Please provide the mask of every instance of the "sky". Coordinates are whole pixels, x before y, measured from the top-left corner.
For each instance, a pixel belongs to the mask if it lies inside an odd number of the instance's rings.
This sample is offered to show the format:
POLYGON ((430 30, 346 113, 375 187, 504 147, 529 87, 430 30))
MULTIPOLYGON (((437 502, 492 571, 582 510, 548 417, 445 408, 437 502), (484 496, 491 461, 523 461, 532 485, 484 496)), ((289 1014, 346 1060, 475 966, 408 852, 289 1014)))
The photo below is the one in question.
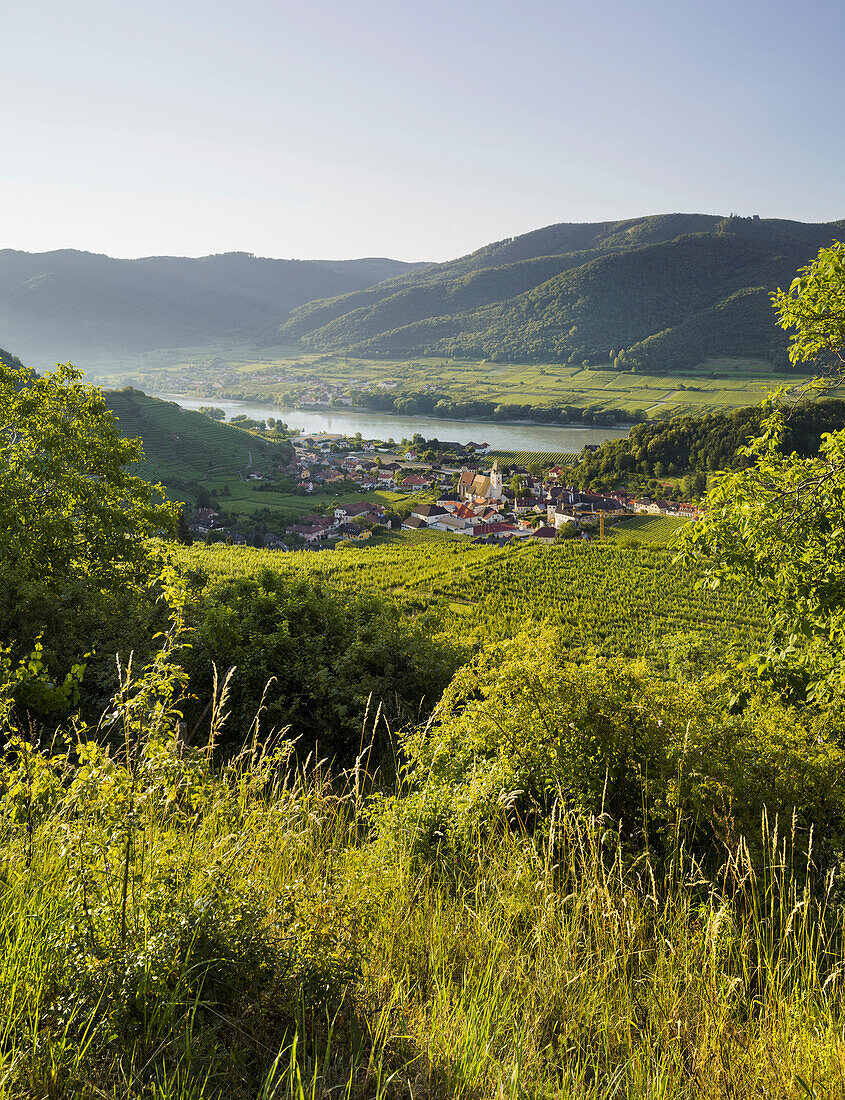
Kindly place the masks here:
POLYGON ((107 0, 0 0, 4 92, 0 109, 0 246, 36 252, 71 247, 123 257, 239 251, 289 258, 345 258, 380 255, 409 260, 444 260, 550 223, 612 220, 664 212, 731 213, 821 221, 845 218, 845 87, 841 65, 845 47, 845 4, 840 0, 556 0, 391 0, 150 0, 134 5, 107 0))

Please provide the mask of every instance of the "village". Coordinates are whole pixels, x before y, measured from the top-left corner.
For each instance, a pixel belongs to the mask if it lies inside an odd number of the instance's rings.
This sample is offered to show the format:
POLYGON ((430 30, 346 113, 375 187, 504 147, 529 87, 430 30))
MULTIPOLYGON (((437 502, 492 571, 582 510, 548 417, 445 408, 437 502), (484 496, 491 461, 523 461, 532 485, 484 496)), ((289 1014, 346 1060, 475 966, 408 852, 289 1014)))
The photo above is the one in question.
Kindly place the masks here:
MULTIPOLYGON (((558 464, 542 470, 511 463, 504 467, 495 456, 485 470, 480 469, 490 451, 488 443, 429 441, 417 437, 403 449, 337 435, 321 434, 294 438, 292 462, 267 470, 253 469, 241 475, 259 491, 271 491, 280 483, 303 498, 302 513, 280 531, 261 531, 257 543, 269 549, 327 549, 351 542, 359 543, 394 532, 440 532, 500 546, 514 539, 547 545, 564 538, 590 539, 604 534, 605 525, 632 515, 667 516, 695 520, 699 506, 695 503, 637 497, 619 491, 605 496, 566 485, 566 468, 558 464), (351 490, 361 492, 361 498, 319 506, 315 501, 329 490, 348 497, 351 490), (373 495, 379 491, 394 494, 392 504, 382 503, 373 495), (305 500, 317 494, 310 510, 305 500)), ((254 540, 228 520, 219 506, 196 509, 190 528, 194 535, 244 545, 254 540)))

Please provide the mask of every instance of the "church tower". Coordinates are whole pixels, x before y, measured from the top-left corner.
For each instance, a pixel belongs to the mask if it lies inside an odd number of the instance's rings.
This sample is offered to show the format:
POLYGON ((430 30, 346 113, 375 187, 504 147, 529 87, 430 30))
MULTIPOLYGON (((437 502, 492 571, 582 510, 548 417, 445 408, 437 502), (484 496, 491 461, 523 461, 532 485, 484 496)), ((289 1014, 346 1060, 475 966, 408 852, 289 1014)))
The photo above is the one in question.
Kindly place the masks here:
POLYGON ((497 458, 492 465, 490 476, 490 498, 494 500, 501 500, 503 496, 503 479, 501 470, 497 458))

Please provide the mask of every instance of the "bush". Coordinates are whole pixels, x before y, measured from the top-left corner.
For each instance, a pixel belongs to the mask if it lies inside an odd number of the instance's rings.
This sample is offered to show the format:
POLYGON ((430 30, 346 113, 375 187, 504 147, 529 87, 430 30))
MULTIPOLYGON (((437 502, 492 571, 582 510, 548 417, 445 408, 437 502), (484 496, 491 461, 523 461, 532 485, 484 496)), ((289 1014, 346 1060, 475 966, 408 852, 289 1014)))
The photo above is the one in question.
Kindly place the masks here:
POLYGON ((405 796, 374 803, 373 814, 389 837, 422 853, 441 847, 468 852, 487 831, 504 828, 531 829, 548 819, 554 805, 617 822, 627 843, 669 851, 682 834, 705 856, 715 840, 755 832, 764 805, 772 816, 790 817, 794 807, 805 826, 815 822, 834 846, 845 833, 845 797, 835 779, 845 762, 841 716, 788 708, 774 698, 752 698, 739 713, 731 712, 739 671, 693 679, 663 679, 648 662, 596 657, 576 663, 563 648, 556 630, 548 625, 489 648, 455 675, 430 723, 405 733, 402 746, 407 757, 405 796))

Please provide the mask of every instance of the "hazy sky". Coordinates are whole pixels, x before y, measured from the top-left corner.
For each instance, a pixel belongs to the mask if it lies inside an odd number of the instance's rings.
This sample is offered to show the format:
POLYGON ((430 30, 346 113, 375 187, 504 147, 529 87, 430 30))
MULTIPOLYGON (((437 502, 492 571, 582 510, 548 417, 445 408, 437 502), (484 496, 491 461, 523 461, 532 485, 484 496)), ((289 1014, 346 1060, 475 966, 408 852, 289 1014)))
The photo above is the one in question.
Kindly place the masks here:
POLYGON ((249 251, 268 256, 313 258, 387 255, 405 259, 445 259, 552 222, 606 220, 667 211, 735 213, 823 221, 845 217, 845 3, 841 0, 505 0, 306 0, 143 0, 0 0, 4 92, 0 112, 0 246, 36 251, 68 246, 122 256, 249 251))

